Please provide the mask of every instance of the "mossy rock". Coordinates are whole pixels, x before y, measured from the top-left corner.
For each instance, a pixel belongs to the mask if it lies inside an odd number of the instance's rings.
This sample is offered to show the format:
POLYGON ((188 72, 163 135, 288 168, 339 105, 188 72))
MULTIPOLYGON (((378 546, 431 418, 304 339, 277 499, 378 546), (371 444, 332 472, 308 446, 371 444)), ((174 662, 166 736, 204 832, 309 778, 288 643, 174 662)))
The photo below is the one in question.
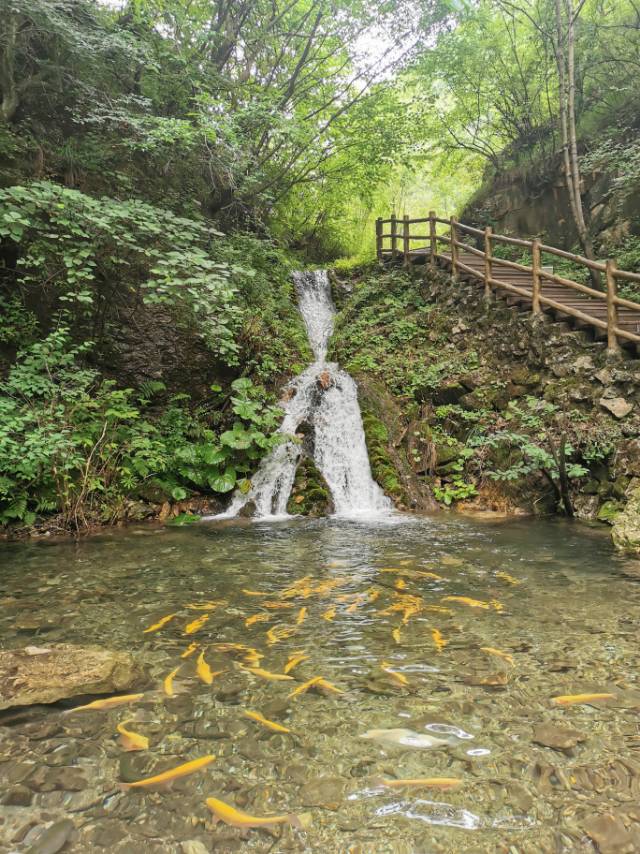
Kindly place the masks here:
POLYGON ((462 450, 462 446, 457 442, 453 444, 436 444, 436 464, 438 469, 441 469, 442 467, 454 462, 458 459, 462 450))
POLYGON ((333 504, 329 488, 324 478, 311 459, 307 457, 303 457, 298 466, 291 494, 287 506, 287 513, 314 517, 325 516, 333 512, 333 504))
POLYGON ((395 501, 406 501, 406 496, 397 471, 392 461, 388 446, 389 438, 389 431, 383 422, 370 412, 365 411, 362 415, 366 443, 373 477, 387 495, 395 501))
POLYGON ((607 501, 602 504, 598 511, 597 516, 598 521, 613 525, 616 518, 622 509, 622 505, 616 501, 607 501))
POLYGON ((621 551, 640 557, 640 486, 632 492, 624 509, 618 513, 613 521, 612 538, 615 546, 621 551))

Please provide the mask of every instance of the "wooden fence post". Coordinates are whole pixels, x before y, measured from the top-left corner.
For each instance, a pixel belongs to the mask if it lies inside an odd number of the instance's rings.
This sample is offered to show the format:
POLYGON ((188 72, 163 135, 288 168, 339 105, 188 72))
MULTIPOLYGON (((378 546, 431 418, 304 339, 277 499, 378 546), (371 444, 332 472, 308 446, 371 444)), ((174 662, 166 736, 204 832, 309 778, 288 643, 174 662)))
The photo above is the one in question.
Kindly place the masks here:
POLYGON ((396 262, 398 252, 397 247, 397 221, 396 214, 392 212, 390 226, 391 224, 391 250, 392 264, 396 262))
POLYGON ((490 299, 492 291, 491 287, 492 269, 492 244, 491 240, 492 236, 492 227, 485 227, 484 232, 484 296, 486 300, 490 299))
POLYGON ((410 263, 410 230, 409 217, 406 213, 403 217, 403 266, 408 267, 410 263))
POLYGON ((450 237, 451 241, 450 245, 451 253, 452 277, 453 281, 457 279, 457 262, 458 250, 456 244, 456 235, 455 220, 453 216, 450 219, 450 237))
POLYGON ((615 299, 617 291, 615 271, 617 269, 615 260, 609 259, 606 262, 607 309, 607 351, 611 354, 616 354, 620 352, 620 347, 615 330, 618 324, 618 313, 615 299))
POLYGON ((541 281, 541 256, 540 241, 535 238, 532 242, 532 314, 535 316, 541 313, 540 299, 541 281))
POLYGON ((430 266, 434 267, 436 262, 437 252, 436 223, 435 221, 436 217, 436 211, 429 211, 429 218, 430 252, 430 266))
POLYGON ((382 235, 383 231, 382 218, 380 217, 376 219, 375 227, 376 241, 376 253, 379 264, 382 265, 383 261, 383 240, 382 235))

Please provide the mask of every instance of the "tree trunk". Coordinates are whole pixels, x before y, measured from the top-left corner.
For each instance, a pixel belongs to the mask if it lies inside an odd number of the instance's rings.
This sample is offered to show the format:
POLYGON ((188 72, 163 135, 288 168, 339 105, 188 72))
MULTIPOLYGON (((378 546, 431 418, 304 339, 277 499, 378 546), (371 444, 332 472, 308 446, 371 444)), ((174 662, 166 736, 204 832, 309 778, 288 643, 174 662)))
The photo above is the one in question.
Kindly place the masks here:
POLYGON ((16 15, 9 13, 9 17, 6 23, 6 31, 5 42, 0 52, 0 89, 2 93, 2 98, 0 104, 0 118, 7 123, 13 120, 20 103, 19 90, 15 78, 15 57, 18 28, 18 20, 16 15))

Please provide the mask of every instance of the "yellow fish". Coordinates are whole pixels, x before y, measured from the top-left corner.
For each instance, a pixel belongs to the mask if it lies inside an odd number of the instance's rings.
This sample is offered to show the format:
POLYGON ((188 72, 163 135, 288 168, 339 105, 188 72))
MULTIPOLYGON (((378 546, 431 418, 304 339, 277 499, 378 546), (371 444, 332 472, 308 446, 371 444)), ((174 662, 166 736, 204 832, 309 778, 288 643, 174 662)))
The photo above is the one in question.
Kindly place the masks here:
POLYGON ((321 615, 324 620, 328 621, 332 621, 336 614, 336 607, 332 606, 326 611, 321 615))
POLYGON ((443 597, 442 601, 446 601, 457 602, 466 605, 470 607, 479 608, 487 610, 491 609, 491 603, 486 602, 468 597, 464 596, 458 596, 451 595, 443 597))
POLYGON ((205 614, 200 617, 189 623, 185 628, 184 633, 188 635, 194 633, 200 629, 209 619, 210 614, 205 614))
POLYGON ((266 608, 272 610, 282 610, 291 609, 294 607, 294 603, 289 602, 269 601, 265 601, 261 604, 266 608))
POLYGON ((552 702, 558 705, 587 704, 593 702, 611 699, 615 697, 615 695, 611 693, 584 693, 586 694, 568 695, 561 695, 552 698, 552 702))
POLYGON ((212 684, 214 677, 224 672, 224 670, 218 671, 212 671, 204 658, 204 650, 202 650, 197 660, 197 674, 203 682, 209 685, 212 684))
POLYGON ((275 673, 265 670, 259 667, 249 667, 241 665, 242 669, 246 670, 256 676, 271 681, 293 681, 293 677, 285 674, 275 673))
POLYGON ((380 666, 383 671, 389 675, 396 684, 402 687, 406 687, 409 685, 409 681, 407 677, 403 674, 399 672, 395 671, 391 669, 391 665, 387 662, 382 662, 380 666))
POLYGON ((66 713, 71 713, 83 710, 107 710, 121 705, 126 704, 140 700, 145 695, 142 693, 121 695, 94 701, 88 704, 69 709, 66 713))
POLYGON ((405 580, 401 578, 398 578, 395 583, 395 587, 396 589, 401 591, 405 589, 406 589, 407 585, 405 580))
POLYGON ((301 625, 306 618, 307 614, 307 607, 301 607, 296 618, 296 624, 301 625))
POLYGON ((453 611, 450 609, 445 607, 434 605, 425 605, 424 608, 425 610, 433 612, 449 614, 453 614, 453 611))
POLYGON ((311 576, 309 575, 299 579, 279 594, 283 598, 295 598, 302 595, 302 597, 307 599, 311 592, 310 584, 311 576))
POLYGON ((166 695, 170 697, 174 697, 175 693, 173 689, 173 681, 175 677, 180 669, 180 665, 173 670, 164 678, 163 683, 163 689, 166 695))
POLYGON ((224 599, 219 601, 211 601, 203 603, 192 603, 185 606, 190 609, 195 610, 211 611, 216 609, 220 605, 225 604, 224 599))
POLYGON ((266 634, 267 642, 268 645, 272 645, 291 636, 296 631, 294 627, 276 626, 268 630, 266 634))
POLYGON ((181 778, 197 771, 205 767, 215 760, 215 755, 207 755, 180 765, 174 768, 148 778, 143 779, 132 783, 121 783, 119 785, 122 790, 128 790, 134 788, 139 788, 152 787, 158 785, 170 784, 175 780, 181 778))
POLYGON ((518 585, 522 583, 521 581, 515 578, 506 572, 504 571, 497 571, 495 574, 496 577, 501 579, 513 585, 518 585))
POLYGON ((431 630, 433 640, 439 652, 449 643, 446 639, 444 639, 440 631, 436 628, 431 630))
POLYGON ((322 582, 313 588, 313 592, 319 595, 325 595, 337 587, 341 586, 349 580, 345 578, 334 578, 322 582))
POLYGON ((287 674, 293 669, 300 663, 305 660, 308 660, 309 656, 302 651, 300 651, 291 655, 284 668, 284 673, 287 674))
POLYGON ((272 826, 282 824, 289 824, 298 829, 306 830, 311 824, 312 819, 310 813, 281 815, 266 817, 258 817, 247 814, 224 802, 215 798, 208 798, 205 802, 213 814, 213 823, 220 821, 237 828, 246 829, 272 826))
POLYGON ((271 721, 258 712, 250 711, 244 711, 244 716, 252 719, 269 729, 275 732, 285 733, 289 733, 291 730, 275 722, 271 721))
POLYGON ((251 616, 245 619, 245 626, 249 627, 255 624, 255 623, 267 621, 270 619, 272 619, 270 615, 262 613, 258 613, 251 616))
POLYGON ((306 692, 312 687, 321 681, 322 677, 317 676, 312 678, 306 682, 300 685, 293 691, 288 695, 288 698, 292 698, 306 692))
POLYGON ((344 694, 345 692, 337 687, 327 680, 322 677, 314 683, 314 687, 320 688, 322 690, 329 693, 344 694))
POLYGON ((485 652, 491 655, 499 657, 507 661, 512 666, 515 664, 513 656, 510 654, 495 648, 489 647, 481 647, 480 649, 485 652))
POLYGON ((143 633, 148 633, 157 631, 177 616, 177 612, 163 617, 157 622, 143 630, 143 633))
POLYGON ((147 737, 126 729, 125 724, 129 722, 126 721, 118 724, 116 728, 120 736, 120 743, 124 750, 129 751, 136 751, 149 749, 149 740, 147 737))
POLYGON ((259 666, 261 659, 265 656, 261 653, 260 653, 255 649, 249 648, 243 656, 245 662, 252 666, 259 666))
POLYGON ((392 636, 396 644, 399 644, 401 641, 401 631, 399 627, 396 627, 396 628, 392 630, 392 636))
POLYGON ((192 642, 183 652, 180 657, 184 659, 192 655, 198 648, 198 644, 192 642))
POLYGON ((381 779, 377 781, 379 785, 392 788, 409 787, 419 787, 445 789, 449 789, 457 787, 463 784, 463 780, 456 778, 421 778, 399 779, 381 779))
POLYGON ((368 594, 368 598, 370 603, 374 603, 379 597, 380 596, 380 592, 379 590, 371 589, 368 594))

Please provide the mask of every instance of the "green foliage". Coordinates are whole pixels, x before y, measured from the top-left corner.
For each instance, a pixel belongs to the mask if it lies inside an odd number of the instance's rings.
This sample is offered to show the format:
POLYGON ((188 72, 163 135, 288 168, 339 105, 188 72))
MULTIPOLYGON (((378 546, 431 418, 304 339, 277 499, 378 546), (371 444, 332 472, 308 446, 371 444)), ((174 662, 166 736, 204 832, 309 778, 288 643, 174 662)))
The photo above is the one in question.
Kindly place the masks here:
POLYGON ((23 349, 0 387, 0 524, 32 524, 37 513, 60 512, 64 524, 78 528, 95 519, 108 518, 125 497, 154 490, 156 495, 181 501, 194 490, 223 494, 244 483, 260 458, 282 437, 272 435, 281 415, 279 409, 264 403, 264 391, 245 378, 233 381, 227 397, 232 415, 228 428, 218 432, 207 424, 205 410, 190 412, 184 394, 168 400, 158 416, 150 406, 150 397, 162 391, 161 384, 150 385, 137 395, 130 389, 120 389, 84 364, 90 344, 72 345, 68 328, 61 325, 44 339, 23 349))

